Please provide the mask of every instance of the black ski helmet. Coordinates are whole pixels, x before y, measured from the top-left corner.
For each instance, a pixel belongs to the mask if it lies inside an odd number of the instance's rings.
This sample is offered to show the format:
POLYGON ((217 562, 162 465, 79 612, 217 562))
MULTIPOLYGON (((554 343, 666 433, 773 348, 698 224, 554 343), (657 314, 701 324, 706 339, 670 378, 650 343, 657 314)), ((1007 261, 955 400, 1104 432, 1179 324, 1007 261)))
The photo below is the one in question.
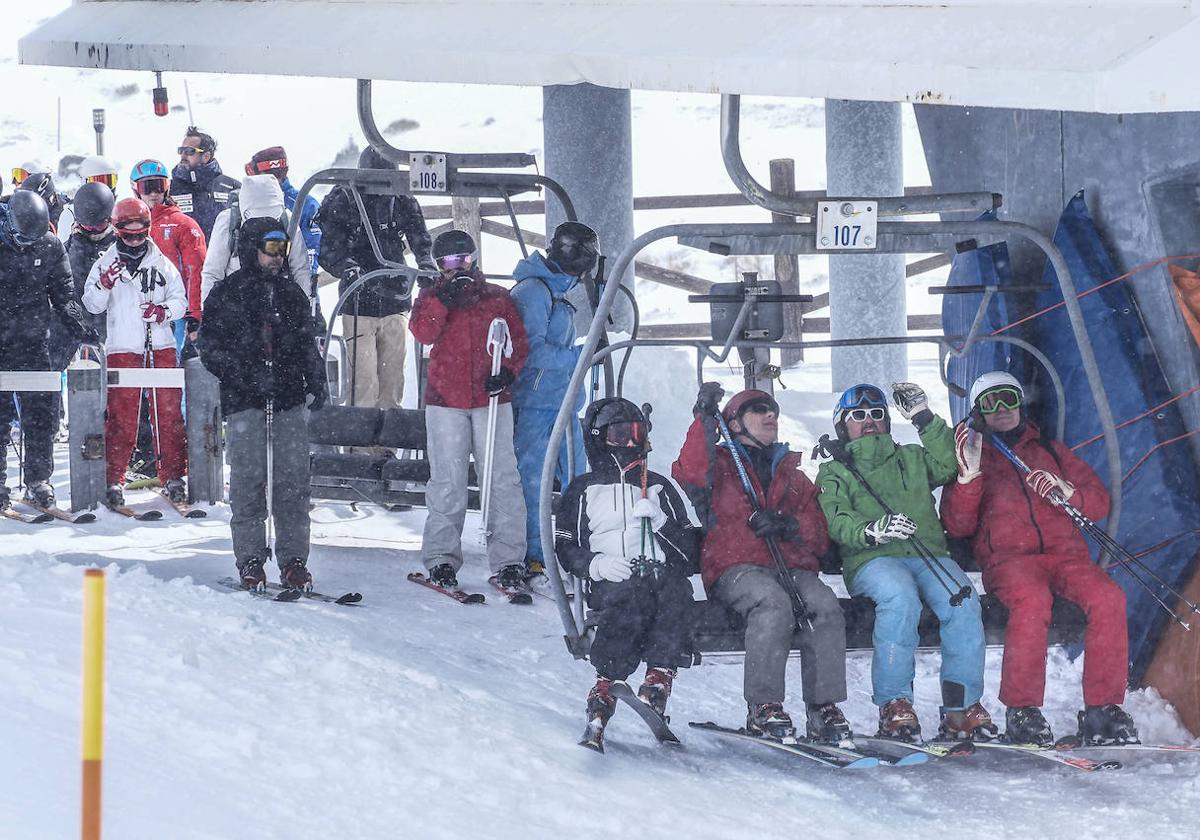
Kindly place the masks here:
POLYGON ((100 182, 89 182, 80 187, 76 192, 72 205, 76 222, 81 225, 94 228, 110 223, 115 201, 114 193, 106 185, 100 182))
POLYGON ((558 266, 564 273, 576 277, 581 277, 588 273, 596 266, 600 252, 598 236, 594 230, 585 224, 575 221, 568 221, 558 225, 548 246, 546 256, 558 266))
POLYGON ((436 260, 444 256, 475 253, 477 247, 475 241, 467 232, 456 229, 452 229, 439 234, 434 241, 432 247, 432 258, 436 260))
POLYGON ((399 166, 386 158, 372 146, 369 146, 360 153, 358 164, 358 169, 391 170, 396 170, 399 166))
POLYGON ((8 200, 8 222, 14 239, 18 245, 29 245, 41 238, 49 231, 49 213, 46 203, 37 192, 18 189, 8 200))
POLYGON ((632 464, 641 460, 649 450, 648 441, 649 423, 643 411, 633 403, 623 398, 610 397, 595 401, 587 409, 583 422, 584 442, 589 464, 594 471, 612 463, 614 455, 623 470, 632 464), (640 424, 636 429, 622 428, 623 432, 633 431, 632 438, 637 445, 631 447, 622 443, 610 443, 609 426, 619 426, 623 424, 640 424))
POLYGON ((15 192, 30 191, 38 195, 44 200, 48 207, 58 203, 58 194, 52 176, 48 173, 34 173, 24 180, 15 192))
MULTIPOLYGON (((237 238, 237 254, 241 269, 252 271, 259 271, 257 259, 258 246, 266 235, 270 233, 282 233, 285 239, 287 231, 283 224, 277 219, 266 217, 253 217, 244 221, 239 228, 237 238)), ((287 264, 285 260, 284 270, 287 271, 287 264)))

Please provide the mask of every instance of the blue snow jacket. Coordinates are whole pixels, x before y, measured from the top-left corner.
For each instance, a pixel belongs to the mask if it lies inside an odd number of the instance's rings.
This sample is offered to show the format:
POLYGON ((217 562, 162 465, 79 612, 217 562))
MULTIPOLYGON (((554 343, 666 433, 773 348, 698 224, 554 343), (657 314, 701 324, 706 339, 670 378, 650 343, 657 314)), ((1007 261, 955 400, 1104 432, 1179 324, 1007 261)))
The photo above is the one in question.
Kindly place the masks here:
POLYGON ((221 212, 229 207, 233 193, 242 186, 239 181, 224 174, 218 162, 214 159, 193 170, 181 163, 174 168, 170 188, 171 196, 180 210, 197 222, 204 234, 206 241, 210 238, 216 218, 221 212))
MULTIPOLYGON (((529 343, 529 355, 512 388, 514 406, 518 409, 559 409, 581 350, 575 344, 576 335, 574 323, 575 307, 562 296, 577 283, 577 278, 550 268, 541 253, 536 252, 518 263, 513 273, 516 284, 510 292, 523 320, 529 343)), ((581 388, 575 410, 582 408, 585 395, 581 388)))
MULTIPOLYGON (((319 203, 311 194, 306 197, 303 209, 300 214, 300 229, 309 252, 312 274, 316 275, 319 271, 318 256, 320 249, 321 231, 318 225, 314 223, 314 219, 319 209, 319 203)), ((281 184, 284 197, 285 207, 290 213, 293 209, 299 192, 286 177, 281 184)))

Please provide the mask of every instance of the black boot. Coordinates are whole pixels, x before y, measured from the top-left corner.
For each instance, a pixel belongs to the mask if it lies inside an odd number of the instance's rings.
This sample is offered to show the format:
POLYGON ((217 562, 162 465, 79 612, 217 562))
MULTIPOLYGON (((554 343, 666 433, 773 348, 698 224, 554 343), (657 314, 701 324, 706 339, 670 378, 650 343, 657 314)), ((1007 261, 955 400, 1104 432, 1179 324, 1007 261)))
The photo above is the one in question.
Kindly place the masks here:
POLYGON ((1033 744, 1043 747, 1051 746, 1055 741, 1051 728, 1038 707, 1027 706, 1025 707, 1009 707, 1006 711, 1006 729, 1004 738, 1007 742, 1017 744, 1033 744))
POLYGON ((1084 745, 1093 745, 1139 743, 1137 730, 1132 717, 1117 704, 1109 704, 1101 706, 1088 706, 1078 713, 1079 737, 1084 745))
POLYGON ((782 703, 765 703, 749 706, 746 725, 746 729, 750 734, 770 737, 778 739, 795 737, 795 728, 791 717, 783 708, 782 703))
POLYGON ((458 589, 458 583, 455 572, 451 564, 447 563, 442 563, 429 570, 429 580, 433 583, 447 589, 458 589))
POLYGON ((807 709, 806 734, 810 740, 836 745, 851 740, 851 728, 843 713, 836 704, 832 703, 818 705, 808 704, 807 709))

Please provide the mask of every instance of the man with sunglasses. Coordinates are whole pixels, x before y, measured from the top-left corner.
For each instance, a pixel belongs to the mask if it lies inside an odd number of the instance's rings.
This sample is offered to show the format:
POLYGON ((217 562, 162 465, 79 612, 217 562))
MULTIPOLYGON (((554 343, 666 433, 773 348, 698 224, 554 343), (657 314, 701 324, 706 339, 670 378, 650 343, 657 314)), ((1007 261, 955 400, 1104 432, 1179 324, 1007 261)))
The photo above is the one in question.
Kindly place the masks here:
POLYGON ((456 573, 463 563, 461 539, 467 504, 468 459, 474 457, 477 477, 483 477, 490 397, 498 396, 492 453, 489 523, 484 523, 489 567, 503 585, 514 588, 524 586, 526 541, 525 512, 513 444, 513 419, 510 389, 528 354, 528 344, 520 317, 505 287, 488 283, 475 260, 476 243, 466 231, 450 230, 439 235, 431 248, 440 276, 421 279, 421 290, 412 309, 410 328, 415 339, 430 348, 425 409, 430 479, 426 487, 427 515, 423 531, 422 559, 432 581, 447 588, 457 588, 456 573), (488 345, 491 323, 500 318, 508 325, 508 345, 495 351, 504 354, 499 373, 492 376, 492 358, 488 345))
MULTIPOLYGON (((58 320, 75 341, 97 341, 96 332, 85 324, 83 311, 73 291, 69 264, 62 243, 50 232, 48 211, 44 201, 33 191, 17 191, 6 204, 0 204, 0 370, 44 371, 51 368, 47 344, 48 328, 53 321, 58 320)), ((4 479, 11 426, 19 402, 24 450, 23 465, 27 500, 39 507, 53 507, 55 500, 50 480, 53 470, 53 439, 57 426, 56 392, 0 392, 0 510, 9 507, 9 495, 4 479)))
POLYGON ((227 422, 227 462, 230 468, 231 533, 236 564, 243 586, 255 589, 266 583, 265 567, 273 552, 267 541, 266 517, 272 514, 276 544, 274 550, 281 584, 287 588, 311 589, 312 577, 306 566, 310 550, 310 468, 307 414, 324 407, 328 396, 324 364, 319 353, 307 297, 285 272, 290 245, 286 231, 278 220, 260 216, 244 221, 237 242, 240 268, 215 287, 208 299, 197 345, 205 367, 220 381, 222 412, 227 422), (272 475, 268 476, 267 446, 269 422, 273 456, 272 475), (272 511, 267 511, 267 479, 272 480, 272 511))
POLYGON ((170 187, 170 193, 180 210, 198 223, 207 240, 210 236, 218 214, 229 206, 233 193, 241 187, 239 181, 224 174, 214 156, 218 145, 213 137, 193 126, 189 126, 177 150, 181 161, 173 169, 170 187))
POLYGON ((987 591, 996 595, 1009 610, 999 697, 1006 707, 1006 738, 1017 743, 1053 744, 1054 736, 1040 709, 1045 698, 1047 636, 1054 595, 1078 604, 1087 615, 1083 677, 1084 710, 1078 713, 1079 735, 1090 744, 1137 740, 1133 718, 1121 708, 1127 687, 1128 636, 1124 593, 1105 571, 1092 562, 1086 541, 1053 500, 1060 496, 1095 522, 1109 515, 1109 495, 1098 474, 1061 442, 1045 438, 1026 415, 1024 388, 1015 377, 1003 371, 982 374, 970 388, 971 414, 955 430, 958 477, 943 493, 941 517, 949 535, 970 539, 987 591), (985 444, 992 436, 1002 441, 1032 469, 1025 477, 996 447, 985 444))
POLYGON ((844 616, 835 593, 819 579, 820 558, 829 548, 828 532, 814 484, 801 469, 802 456, 778 440, 779 406, 771 395, 754 388, 737 393, 719 410, 723 391, 717 382, 703 383, 693 409, 694 419, 671 473, 692 501, 705 532, 700 561, 702 579, 708 595, 738 613, 745 622, 744 697, 748 707, 746 729, 752 733, 783 737, 795 734, 792 718, 784 709, 786 667, 795 629, 799 629, 802 686, 806 709, 806 735, 811 738, 836 743, 850 736, 850 728, 837 704, 846 700, 844 616), (812 626, 798 625, 790 595, 781 579, 766 539, 775 540, 795 588, 811 616, 812 626), (757 503, 752 507, 730 450, 720 444, 718 410, 726 422, 757 503))
MULTIPOLYGON (((139 198, 126 198, 115 204, 112 220, 117 239, 99 258, 90 272, 82 302, 92 314, 107 313, 107 367, 112 368, 174 368, 178 366, 171 321, 185 316, 187 294, 177 268, 151 240, 151 212, 139 198)), ((152 388, 148 413, 152 428, 157 475, 167 496, 174 502, 187 502, 184 478, 187 468, 185 435, 181 406, 182 395, 180 388, 152 388)), ((141 389, 121 388, 108 391, 105 421, 106 505, 123 508, 126 471, 138 434, 141 389)))
POLYGON ((956 607, 949 600, 970 582, 950 556, 932 494, 934 490, 952 480, 955 474, 954 438, 947 424, 930 410, 925 392, 915 383, 893 384, 893 399, 903 418, 913 421, 922 443, 898 445, 892 437, 886 397, 878 387, 867 384, 854 385, 842 394, 832 414, 838 441, 859 475, 839 459, 822 463, 818 471, 819 500, 840 553, 847 590, 851 595, 869 598, 875 605, 872 670, 873 700, 880 710, 878 736, 910 741, 920 739, 921 727, 912 702, 921 603, 930 606, 940 622, 942 666, 939 738, 989 739, 998 731, 980 701, 984 685, 984 637, 978 595, 973 591, 956 607))

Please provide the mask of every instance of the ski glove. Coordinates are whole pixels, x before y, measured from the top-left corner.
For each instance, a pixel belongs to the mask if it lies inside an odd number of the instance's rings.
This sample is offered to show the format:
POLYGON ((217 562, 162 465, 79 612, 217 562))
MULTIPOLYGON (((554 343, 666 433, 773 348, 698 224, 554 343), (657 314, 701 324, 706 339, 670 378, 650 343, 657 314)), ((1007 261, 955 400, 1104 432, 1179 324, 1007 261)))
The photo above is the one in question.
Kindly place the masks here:
POLYGON ((660 486, 648 487, 646 498, 638 499, 634 504, 631 511, 632 517, 648 519, 652 530, 657 532, 666 524, 668 517, 661 507, 658 501, 658 496, 661 491, 660 486))
POLYGON ((485 381, 484 386, 490 397, 498 396, 515 381, 515 377, 510 368, 505 367, 501 367, 499 373, 488 377, 485 381))
POLYGON ((693 414, 708 416, 718 414, 720 403, 724 396, 724 390, 718 382, 705 382, 699 388, 696 402, 693 408, 693 414))
POLYGON ((868 546, 881 545, 895 541, 906 540, 915 534, 917 527, 915 523, 904 514, 898 513, 894 514, 886 514, 873 523, 868 524, 864 530, 864 538, 868 546))
POLYGON ((165 308, 158 304, 148 302, 143 305, 141 319, 148 323, 162 324, 167 318, 167 313, 165 308))
POLYGON ((1042 498, 1052 502, 1051 493, 1056 490, 1060 493, 1063 501, 1069 501, 1075 491, 1074 485, 1059 476, 1045 470, 1036 469, 1029 472, 1025 479, 1027 485, 1038 495, 1042 498))
POLYGON ((763 509, 752 514, 748 521, 748 525, 757 537, 763 538, 772 537, 787 540, 793 538, 799 531, 799 522, 792 516, 779 512, 763 509))
POLYGON ((928 399, 923 389, 916 383, 902 382, 892 384, 893 391, 892 395, 895 406, 906 420, 911 420, 923 410, 928 409, 928 399))
POLYGON ((965 484, 972 482, 981 475, 981 463, 983 438, 982 434, 970 427, 968 422, 964 421, 955 428, 955 454, 958 465, 958 483, 965 484))
POLYGON ((630 561, 626 558, 620 556, 600 553, 594 556, 589 566, 589 574, 590 578, 597 581, 622 582, 631 578, 633 573, 630 561))
POLYGON ((360 268, 356 265, 352 265, 343 270, 341 277, 342 282, 349 286, 358 280, 361 274, 360 268))
POLYGON ((66 322, 67 330, 71 338, 81 343, 96 345, 100 344, 100 337, 97 331, 91 326, 78 319, 72 319, 66 322))
POLYGON ((416 283, 419 289, 425 289, 433 286, 437 278, 437 275, 419 274, 416 278, 416 283))
POLYGON ((310 411, 318 411, 325 407, 328 397, 328 393, 326 387, 320 387, 313 390, 308 391, 308 407, 310 411))

